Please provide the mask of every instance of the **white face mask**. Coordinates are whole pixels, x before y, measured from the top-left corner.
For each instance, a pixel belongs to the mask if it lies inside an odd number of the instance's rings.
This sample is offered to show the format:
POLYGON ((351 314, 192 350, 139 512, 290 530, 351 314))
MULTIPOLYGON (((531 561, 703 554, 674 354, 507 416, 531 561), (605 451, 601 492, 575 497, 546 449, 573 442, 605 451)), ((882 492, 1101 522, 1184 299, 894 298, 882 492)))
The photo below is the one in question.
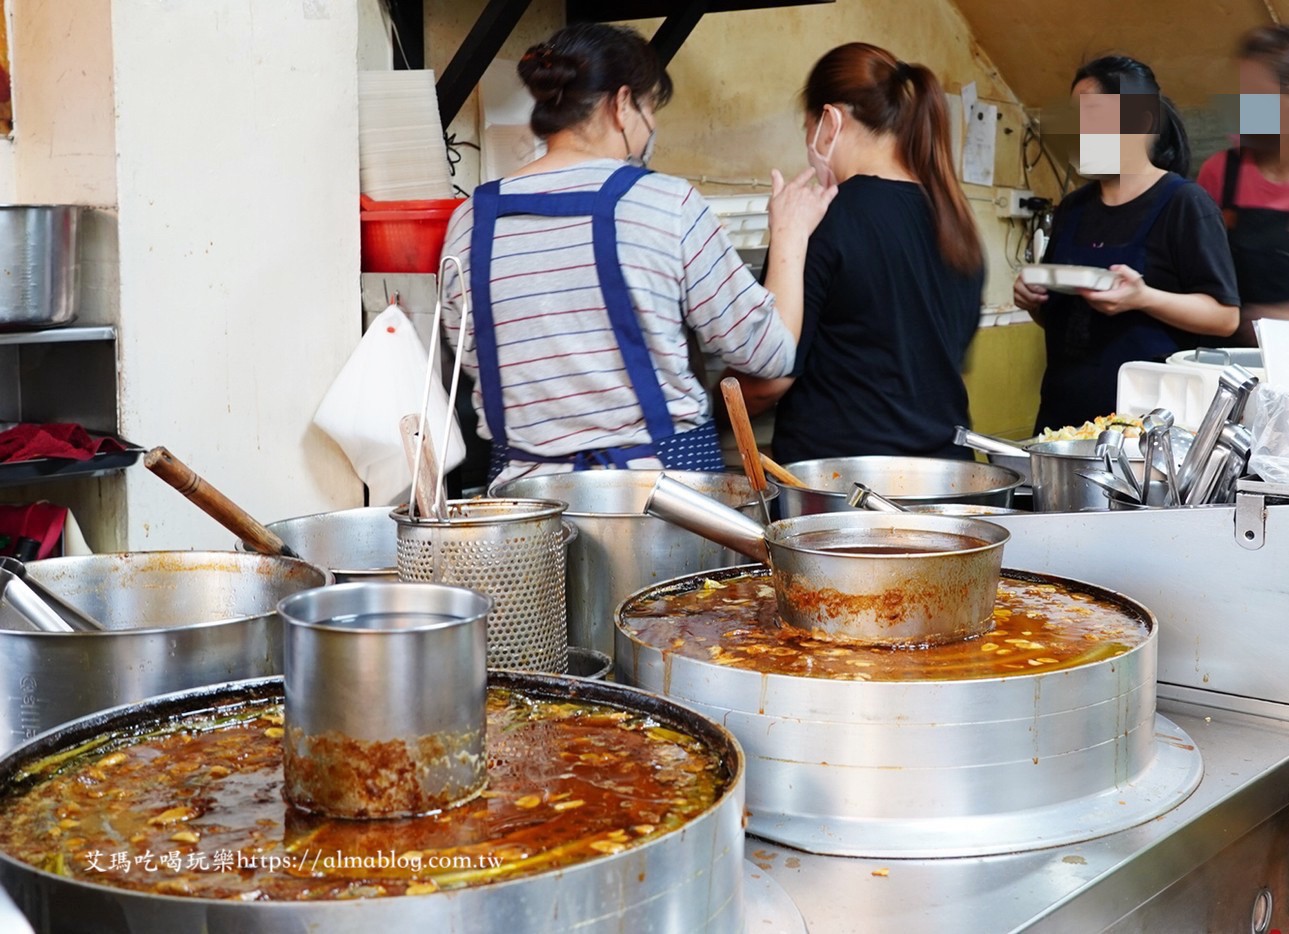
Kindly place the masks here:
POLYGON ((824 187, 830 187, 837 184, 837 177, 830 164, 831 157, 835 149, 841 128, 841 116, 840 112, 833 110, 838 115, 837 131, 834 135, 827 154, 820 153, 817 147, 820 134, 831 108, 825 105, 811 142, 807 148, 807 159, 809 164, 815 171, 819 184, 824 187))
POLYGON ((1079 134, 1079 151, 1077 162, 1073 166, 1077 173, 1087 179, 1101 179, 1117 176, 1121 173, 1120 154, 1120 136, 1116 134, 1079 134))

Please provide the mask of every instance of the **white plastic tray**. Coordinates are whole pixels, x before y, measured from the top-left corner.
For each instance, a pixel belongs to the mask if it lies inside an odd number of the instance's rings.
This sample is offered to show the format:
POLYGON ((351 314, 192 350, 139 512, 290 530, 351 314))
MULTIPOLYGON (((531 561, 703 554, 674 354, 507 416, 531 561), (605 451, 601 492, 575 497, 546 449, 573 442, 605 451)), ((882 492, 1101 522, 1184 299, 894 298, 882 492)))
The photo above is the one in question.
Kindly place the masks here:
POLYGON ((1032 264, 1021 267, 1020 274, 1022 281, 1029 285, 1043 286, 1050 291, 1073 294, 1082 289, 1101 291, 1111 288, 1115 280, 1115 274, 1107 269, 1098 267, 1052 264, 1032 264))
POLYGON ((1206 373, 1198 368, 1140 361, 1126 363, 1119 368, 1116 411, 1121 414, 1139 417, 1158 407, 1170 409, 1174 415, 1176 425, 1193 431, 1197 429, 1211 402, 1216 387, 1210 390, 1206 373))
POLYGON ((1265 382, 1267 378, 1266 371, 1262 365, 1262 354, 1257 348, 1221 348, 1180 351, 1169 356, 1165 361, 1169 365, 1190 369, 1202 373, 1204 380, 1204 395, 1209 401, 1216 394, 1221 373, 1228 364, 1235 364, 1246 368, 1261 381, 1265 382))

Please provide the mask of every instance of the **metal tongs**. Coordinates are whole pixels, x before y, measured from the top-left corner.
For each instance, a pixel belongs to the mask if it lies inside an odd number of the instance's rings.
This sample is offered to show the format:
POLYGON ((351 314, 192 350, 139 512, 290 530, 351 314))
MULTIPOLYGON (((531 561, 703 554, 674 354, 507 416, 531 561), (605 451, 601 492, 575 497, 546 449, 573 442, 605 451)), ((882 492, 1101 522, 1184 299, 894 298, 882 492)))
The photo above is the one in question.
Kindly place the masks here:
POLYGON ((1258 378, 1243 367, 1233 365, 1225 368, 1220 375, 1218 389, 1196 433, 1194 441, 1178 472, 1177 483, 1181 501, 1188 504, 1213 501, 1204 497, 1213 495, 1213 490, 1201 492, 1194 489, 1204 472, 1225 426, 1238 423, 1248 399, 1258 382, 1258 378))
POLYGON ((88 616, 33 578, 29 577, 24 563, 13 558, 0 555, 0 602, 7 603, 39 631, 61 633, 103 631, 102 624, 88 616))
POLYGON ((443 303, 444 274, 449 264, 455 264, 462 289, 462 313, 447 404, 447 411, 440 442, 432 448, 438 461, 431 508, 435 520, 444 521, 447 517, 447 503, 443 465, 447 462, 460 375, 467 323, 470 317, 470 306, 463 266, 458 256, 443 256, 439 265, 431 339, 426 370, 412 473, 412 493, 409 499, 408 517, 415 520, 418 498, 416 494, 423 461, 423 439, 427 439, 426 430, 427 414, 437 368, 443 303))
POLYGON ((872 511, 888 513, 899 513, 908 512, 905 508, 880 494, 861 482, 855 481, 854 490, 848 498, 849 505, 855 508, 862 508, 872 511))
POLYGON ((1105 471, 1122 484, 1138 502, 1142 498, 1140 485, 1131 467, 1127 450, 1124 445, 1125 438, 1121 431, 1106 429, 1098 435, 1095 456, 1102 459, 1105 471))

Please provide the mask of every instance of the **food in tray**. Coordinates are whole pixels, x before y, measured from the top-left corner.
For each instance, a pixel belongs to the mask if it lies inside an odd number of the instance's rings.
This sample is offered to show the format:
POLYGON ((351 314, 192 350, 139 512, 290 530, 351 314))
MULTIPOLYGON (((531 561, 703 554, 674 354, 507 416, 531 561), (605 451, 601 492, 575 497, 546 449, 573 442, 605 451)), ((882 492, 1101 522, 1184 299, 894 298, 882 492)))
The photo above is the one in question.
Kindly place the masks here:
POLYGON ((1079 426, 1066 426, 1056 429, 1046 428, 1033 440, 1037 442, 1067 440, 1096 440, 1101 433, 1107 429, 1121 431, 1126 438, 1138 438, 1143 430, 1142 419, 1112 413, 1105 416, 1100 416, 1079 426))
POLYGON ((1102 291, 1110 289, 1114 285, 1116 274, 1107 269, 1097 267, 1055 264, 1029 264, 1021 267, 1020 276, 1024 284, 1041 286, 1050 291, 1071 294, 1076 294, 1083 290, 1102 291))
POLYGON ((688 823, 718 800, 731 779, 719 754, 698 739, 637 713, 598 703, 531 697, 514 690, 491 688, 487 708, 488 787, 477 800, 437 815, 412 819, 360 821, 314 817, 286 806, 282 796, 282 706, 270 700, 157 725, 149 732, 113 736, 48 759, 28 771, 29 780, 0 805, 0 851, 50 872, 84 881, 157 894, 244 900, 304 900, 420 894, 511 879, 621 852, 688 823))
POLYGON ((780 620, 768 571, 754 571, 636 600, 622 610, 625 624, 635 639, 665 651, 718 664, 765 673, 829 679, 874 681, 961 680, 1015 676, 1061 670, 1121 655, 1144 641, 1150 635, 1147 623, 1119 606, 1073 588, 1004 574, 999 586, 992 630, 978 637, 916 649, 881 647, 820 638, 811 632, 786 625, 780 620))

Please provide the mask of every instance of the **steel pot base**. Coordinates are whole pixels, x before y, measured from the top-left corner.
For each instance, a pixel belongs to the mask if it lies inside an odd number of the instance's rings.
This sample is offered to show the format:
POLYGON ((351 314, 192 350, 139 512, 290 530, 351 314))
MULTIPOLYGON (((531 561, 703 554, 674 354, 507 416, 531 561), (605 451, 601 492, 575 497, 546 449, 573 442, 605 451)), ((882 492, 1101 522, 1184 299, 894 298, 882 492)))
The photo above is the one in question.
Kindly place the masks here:
POLYGON ((1144 641, 1118 656, 1065 669, 968 680, 862 681, 764 673, 682 655, 641 639, 622 618, 632 605, 700 585, 703 578, 721 579, 766 571, 747 566, 679 579, 634 595, 618 610, 616 678, 683 703, 724 724, 738 737, 748 757, 747 803, 750 833, 823 854, 906 858, 982 856, 1051 846, 1104 835, 1148 820, 1176 806, 1194 790, 1202 772, 1201 759, 1186 735, 1155 715, 1158 629, 1148 610, 1125 597, 1094 585, 1047 575, 1004 570, 1004 578, 1040 584, 1057 584, 1111 603, 1150 630, 1144 641))
MULTIPOLYGON (((1060 846, 1106 836, 1152 820, 1181 804, 1198 786, 1203 774, 1202 757, 1191 738, 1171 721, 1157 713, 1154 723, 1154 756, 1144 772, 1132 780, 1085 796, 1026 810, 956 818, 856 818, 833 814, 776 814, 749 808, 748 833, 812 853, 853 857, 917 859, 991 856, 1060 846)), ((723 719, 747 747, 750 761, 772 736, 754 744, 747 736, 754 730, 768 731, 770 724, 743 723, 721 708, 690 701, 685 703, 706 716, 723 719)), ((782 763, 779 769, 767 766, 765 758, 750 767, 759 770, 761 781, 793 780, 793 763, 782 763)))

